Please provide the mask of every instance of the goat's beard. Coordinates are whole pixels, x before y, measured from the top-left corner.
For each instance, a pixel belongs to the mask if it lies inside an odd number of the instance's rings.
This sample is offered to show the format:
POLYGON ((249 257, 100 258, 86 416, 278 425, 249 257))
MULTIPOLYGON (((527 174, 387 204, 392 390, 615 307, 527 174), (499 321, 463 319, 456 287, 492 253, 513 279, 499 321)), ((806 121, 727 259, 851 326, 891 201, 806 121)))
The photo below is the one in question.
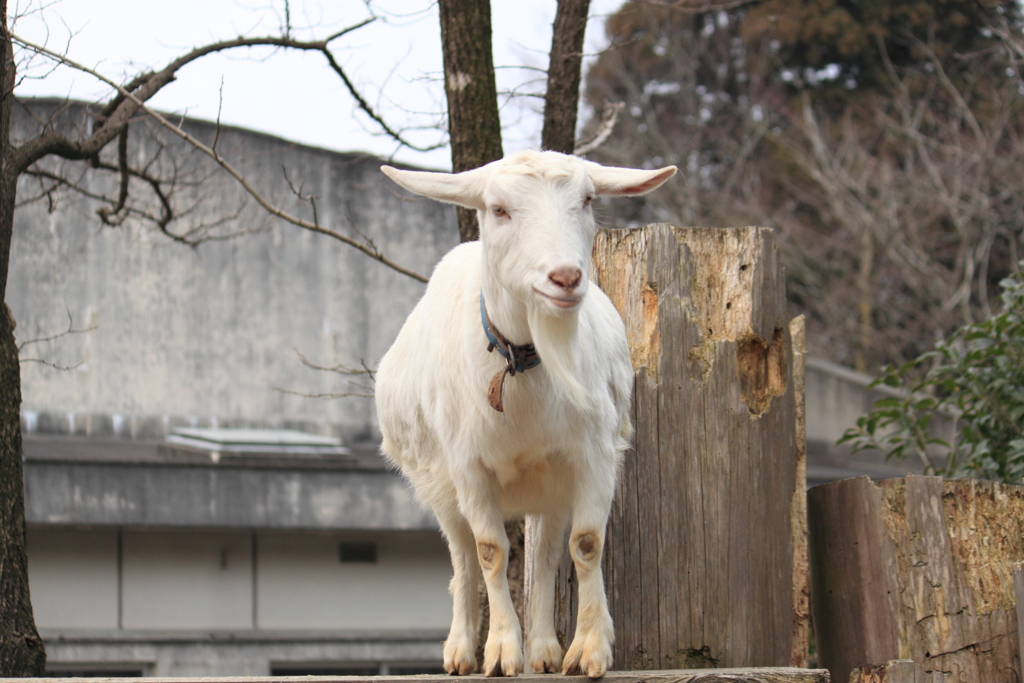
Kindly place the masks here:
POLYGON ((587 392, 579 380, 580 368, 575 352, 577 348, 578 314, 562 316, 553 316, 544 312, 538 307, 531 306, 528 313, 528 322, 533 343, 544 367, 551 376, 556 387, 562 389, 569 401, 581 407, 589 406, 590 400, 587 392))

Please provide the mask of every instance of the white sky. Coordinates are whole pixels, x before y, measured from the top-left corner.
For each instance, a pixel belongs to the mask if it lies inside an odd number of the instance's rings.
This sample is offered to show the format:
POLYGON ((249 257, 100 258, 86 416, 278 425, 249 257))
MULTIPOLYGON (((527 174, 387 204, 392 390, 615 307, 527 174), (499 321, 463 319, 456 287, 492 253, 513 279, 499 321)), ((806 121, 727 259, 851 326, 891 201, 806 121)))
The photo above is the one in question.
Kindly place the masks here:
MULTIPOLYGON (((238 50, 233 53, 206 56, 179 72, 179 77, 149 103, 153 108, 213 120, 221 106, 220 121, 337 151, 363 151, 426 167, 450 170, 449 148, 424 153, 403 149, 379 133, 377 125, 362 113, 321 55, 267 50, 238 50)), ((160 67, 192 47, 237 36, 275 35, 284 23, 285 0, 12 0, 9 7, 14 33, 31 42, 41 43, 120 82, 145 67, 160 67)), ((394 126, 438 126, 445 107, 437 4, 428 0, 373 0, 371 7, 380 19, 332 43, 336 57, 367 99, 394 126)), ((539 92, 538 73, 520 67, 546 68, 556 0, 492 0, 493 47, 499 90, 539 92)), ((363 0, 291 0, 291 24, 296 38, 319 39, 370 16, 363 0)), ((88 75, 62 67, 55 70, 38 56, 21 73, 27 77, 15 89, 19 96, 63 96, 90 101, 109 97, 109 88, 88 75)), ((540 145, 540 100, 523 96, 510 101, 501 98, 506 153, 540 145)), ((624 0, 592 0, 585 52, 592 54, 606 46, 603 22, 624 0)), ((422 146, 436 144, 442 137, 437 130, 409 131, 408 136, 422 146)))

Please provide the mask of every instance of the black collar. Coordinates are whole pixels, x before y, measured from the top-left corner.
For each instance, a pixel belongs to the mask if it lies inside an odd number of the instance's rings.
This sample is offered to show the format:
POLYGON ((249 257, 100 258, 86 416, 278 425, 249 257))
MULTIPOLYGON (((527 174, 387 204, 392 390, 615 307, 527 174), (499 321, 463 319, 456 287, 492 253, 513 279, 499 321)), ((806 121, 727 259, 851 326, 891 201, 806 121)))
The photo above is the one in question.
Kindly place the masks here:
POLYGON ((523 372, 540 364, 541 360, 533 344, 516 345, 507 340, 488 318, 483 294, 481 290, 480 299, 480 309, 482 326, 489 343, 487 349, 489 353, 496 349, 506 359, 506 366, 492 378, 488 391, 489 404, 499 412, 504 412, 501 398, 505 376, 523 372))

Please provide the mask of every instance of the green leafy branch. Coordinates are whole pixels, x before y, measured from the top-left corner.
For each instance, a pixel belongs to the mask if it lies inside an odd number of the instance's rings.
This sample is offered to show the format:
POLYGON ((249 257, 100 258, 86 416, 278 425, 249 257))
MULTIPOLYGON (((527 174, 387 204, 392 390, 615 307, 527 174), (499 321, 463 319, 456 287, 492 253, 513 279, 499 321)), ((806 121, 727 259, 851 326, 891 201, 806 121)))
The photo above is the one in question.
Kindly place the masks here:
POLYGON ((882 385, 896 389, 900 395, 877 400, 872 411, 858 419, 857 426, 848 430, 839 443, 851 443, 855 451, 875 448, 893 459, 918 458, 925 464, 926 471, 949 477, 974 477, 1021 485, 1024 474, 1024 275, 1019 272, 1002 281, 1001 312, 986 320, 962 327, 925 354, 899 367, 887 366, 871 387, 882 385), (939 436, 941 418, 950 420, 949 438, 939 436), (934 465, 935 460, 944 461, 943 467, 934 465))

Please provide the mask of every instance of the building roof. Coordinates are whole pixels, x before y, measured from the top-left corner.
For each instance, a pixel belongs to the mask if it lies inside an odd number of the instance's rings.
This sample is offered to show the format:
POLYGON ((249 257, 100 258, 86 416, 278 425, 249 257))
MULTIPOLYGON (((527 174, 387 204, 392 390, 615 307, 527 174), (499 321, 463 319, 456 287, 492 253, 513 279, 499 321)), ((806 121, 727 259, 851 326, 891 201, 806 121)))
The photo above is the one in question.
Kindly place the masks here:
POLYGON ((287 430, 176 430, 179 439, 141 440, 110 437, 91 437, 75 435, 27 434, 22 438, 25 462, 103 463, 110 464, 162 466, 257 467, 299 469, 326 469, 346 471, 384 471, 389 469, 374 443, 342 447, 337 439, 287 430), (302 439, 282 439, 282 433, 303 435, 302 439), (260 443, 257 433, 264 433, 268 436, 260 443), (228 434, 232 432, 240 432, 233 440, 228 434))
POLYGON ((257 450, 246 444, 235 450, 215 450, 225 444, 199 446, 161 441, 142 441, 74 436, 24 436, 25 467, 26 517, 31 525, 246 529, 365 530, 414 530, 437 529, 436 519, 417 502, 405 481, 387 468, 374 446, 350 447, 329 446, 322 452, 289 452, 285 449, 257 450))

